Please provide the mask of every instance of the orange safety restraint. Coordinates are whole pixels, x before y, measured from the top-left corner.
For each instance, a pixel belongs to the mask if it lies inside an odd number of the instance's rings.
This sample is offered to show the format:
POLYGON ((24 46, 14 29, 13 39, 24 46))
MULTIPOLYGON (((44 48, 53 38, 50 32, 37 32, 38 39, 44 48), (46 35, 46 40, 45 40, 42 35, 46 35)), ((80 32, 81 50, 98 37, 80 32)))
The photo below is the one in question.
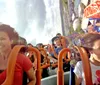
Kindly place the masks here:
MULTIPOLYGON (((42 69, 45 68, 51 67, 50 66, 50 63, 48 59, 47 62, 46 64, 41 66, 42 69)), ((39 50, 43 52, 43 56, 44 54, 47 60, 48 58, 47 59, 47 54, 44 48, 42 48, 39 50)), ((51 65, 53 67, 57 66, 57 63, 55 63, 51 65)))
MULTIPOLYGON (((64 85, 64 76, 63 73, 64 75, 63 68, 63 64, 62 57, 65 57, 62 55, 66 53, 70 54, 70 49, 66 48, 63 48, 60 52, 58 56, 58 65, 57 78, 57 85, 64 85)), ((68 59, 70 60, 70 55, 68 55, 68 59)))
POLYGON ((46 63, 45 61, 46 64, 50 63, 50 60, 48 59, 48 55, 45 49, 43 48, 41 48, 39 49, 41 53, 44 57, 45 60, 46 58, 46 63))
POLYGON ((80 53, 83 65, 83 67, 85 78, 85 85, 93 85, 92 80, 91 70, 89 61, 87 53, 83 47, 81 47, 75 46, 75 47, 79 52, 80 53))
POLYGON ((36 74, 36 78, 37 82, 36 80, 36 85, 41 85, 41 65, 40 67, 41 60, 40 51, 39 53, 38 49, 32 47, 28 47, 28 49, 26 50, 30 51, 34 51, 36 53, 37 59, 37 67, 36 74))
MULTIPOLYGON (((85 77, 85 79, 86 83, 85 81, 86 85, 93 85, 92 80, 91 70, 89 69, 91 69, 90 66, 89 60, 86 52, 84 48, 76 46, 75 47, 79 52, 80 53, 83 64, 84 73, 85 77)), ((58 70, 57 81, 57 85, 64 85, 64 79, 62 67, 62 57, 63 53, 68 52, 70 52, 70 50, 66 48, 60 51, 62 52, 59 53, 58 62, 58 70)))
MULTIPOLYGON (((54 67, 55 67, 59 64, 58 63, 50 64, 49 59, 48 62, 45 64, 41 66, 41 69, 47 68, 51 66, 54 67)), ((43 52, 43 56, 44 54, 46 58, 47 57, 47 53, 46 53, 45 49, 41 48, 42 49, 38 49, 43 52)), ((28 51, 29 55, 28 56, 30 59, 31 55, 34 55, 34 52, 32 51, 28 51)), ((35 69, 37 69, 37 60, 36 62, 37 58, 36 56, 34 64, 35 65, 35 69)), ((46 45, 45 44, 45 46, 46 46, 46 45)))
MULTIPOLYGON (((6 79, 2 85, 12 85, 14 76, 15 65, 16 63, 17 56, 20 50, 26 46, 23 45, 18 45, 14 46, 9 56, 8 61, 7 68, 7 72, 6 79)), ((28 47, 28 51, 35 51, 37 55, 37 65, 36 76, 37 78, 36 85, 41 85, 41 77, 40 64, 40 60, 41 60, 39 51, 36 49, 32 47, 28 47)))
MULTIPOLYGON (((41 66, 42 70, 44 68, 48 68, 50 65, 49 61, 47 57, 47 54, 44 48, 40 48, 39 50, 41 50, 38 52, 42 53, 42 54, 47 60, 47 62, 43 65, 41 66)), ((34 54, 31 50, 29 53, 30 58, 32 54, 33 56, 34 54)), ((34 64, 37 65, 37 62, 34 62, 34 64)), ((37 60, 37 56, 35 59, 37 60)), ((37 70, 37 67, 35 65, 36 68, 37 70)))
POLYGON ((16 63, 17 56, 21 48, 26 47, 24 46, 15 46, 12 50, 10 54, 8 59, 7 70, 6 79, 2 85, 12 85, 14 76, 15 65, 16 63))
MULTIPOLYGON (((68 51, 68 59, 66 59, 66 55, 65 54, 61 55, 63 56, 65 61, 68 62, 70 61, 70 56, 69 58, 70 54, 68 51)), ((54 51, 54 46, 50 45, 49 46, 49 50, 50 52, 54 51)), ((52 67, 57 67, 58 66, 58 62, 57 62, 53 64, 51 64, 52 67)), ((47 66, 48 68, 50 65, 50 64, 47 64, 47 66)), ((45 64, 45 66, 41 66, 45 68, 46 66, 45 64)), ((56 53, 56 52, 54 53, 58 56, 56 53)), ((62 48, 65 49, 65 47, 62 48)), ((57 56, 56 58, 58 58, 57 56)), ((65 45, 64 44, 64 46, 65 46, 65 45)))
POLYGON ((37 59, 36 54, 32 51, 28 51, 28 53, 27 57, 30 59, 33 64, 33 67, 36 71, 37 67, 37 59), (33 55, 35 56, 32 56, 33 55))
MULTIPOLYGON (((58 65, 58 63, 57 62, 52 64, 50 64, 50 62, 47 64, 40 67, 42 68, 46 68, 52 66, 53 67, 57 67, 58 65)), ((54 47, 52 45, 48 44, 44 46, 46 46, 49 47, 47 49, 50 54, 53 50, 54 52, 54 47)), ((46 55, 47 55, 47 54, 46 53, 46 55)))

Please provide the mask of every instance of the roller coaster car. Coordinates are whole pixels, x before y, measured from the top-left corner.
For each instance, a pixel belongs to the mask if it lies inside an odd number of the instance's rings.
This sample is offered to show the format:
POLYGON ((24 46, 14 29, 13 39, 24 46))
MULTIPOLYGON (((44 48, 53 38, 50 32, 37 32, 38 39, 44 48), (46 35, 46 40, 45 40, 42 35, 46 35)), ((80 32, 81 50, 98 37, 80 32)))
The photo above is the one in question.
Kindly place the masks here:
MULTIPOLYGON (((32 50, 36 52, 37 56, 37 61, 38 59, 37 64, 36 76, 37 80, 36 85, 41 85, 42 82, 42 85, 47 85, 47 84, 49 85, 48 81, 49 82, 52 82, 49 84, 55 85, 55 84, 60 85, 64 85, 64 75, 65 75, 66 80, 65 81, 68 81, 69 72, 68 74, 68 72, 64 74, 64 72, 63 72, 62 68, 63 64, 62 57, 63 53, 68 52, 70 52, 70 50, 66 48, 62 49, 59 54, 58 59, 58 71, 56 76, 52 76, 41 80, 41 72, 40 68, 41 70, 40 63, 40 59, 41 61, 40 57, 40 53, 37 49, 33 48, 28 48, 28 50, 32 50), (54 83, 57 78, 57 82, 54 84, 53 81, 54 83), (47 80, 48 82, 46 82, 47 80)), ((1 85, 11 85, 11 84, 13 80, 14 70, 16 59, 16 57, 21 48, 25 48, 25 46, 21 45, 16 45, 13 49, 9 57, 7 71, 7 76, 5 82, 1 85), (10 69, 11 68, 13 69, 10 69)), ((83 67, 85 75, 86 85, 93 85, 92 83, 92 79, 91 74, 90 65, 87 55, 86 51, 83 49, 85 48, 79 47, 76 46, 76 50, 77 48, 80 53, 83 64, 84 62, 83 67), (85 69, 86 68, 88 69, 85 69)), ((68 82, 67 83, 67 85, 68 85, 68 82)))

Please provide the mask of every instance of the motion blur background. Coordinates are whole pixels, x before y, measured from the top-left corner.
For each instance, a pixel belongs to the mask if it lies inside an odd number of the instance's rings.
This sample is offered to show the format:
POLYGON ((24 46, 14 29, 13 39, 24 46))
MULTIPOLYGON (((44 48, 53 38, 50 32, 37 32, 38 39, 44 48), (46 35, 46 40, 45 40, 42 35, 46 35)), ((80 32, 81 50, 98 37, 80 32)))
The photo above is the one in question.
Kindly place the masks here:
MULTIPOLYGON (((0 22, 3 23, 8 24, 15 28, 18 33, 27 40, 28 43, 31 43, 35 45, 37 43, 43 43, 45 44, 50 43, 51 38, 57 34, 55 33, 60 33, 66 36, 75 32, 81 33, 82 30, 80 28, 82 27, 80 26, 81 20, 79 19, 82 19, 83 10, 87 5, 89 3, 94 0, 0 0, 0 22), (71 27, 73 26, 76 28, 71 27), (74 23, 74 25, 72 24, 74 23), (75 21, 75 24, 74 22, 75 21)), ((84 23, 84 28, 86 27, 84 23)))
POLYGON ((41 42, 43 42, 48 43, 52 37, 53 36, 58 32, 62 33, 61 32, 61 20, 59 6, 59 0, 9 0, 11 1, 7 0, 0 0, 0 22, 8 24, 15 28, 20 35, 21 36, 25 38, 26 38, 27 41, 32 43, 35 44, 41 42))

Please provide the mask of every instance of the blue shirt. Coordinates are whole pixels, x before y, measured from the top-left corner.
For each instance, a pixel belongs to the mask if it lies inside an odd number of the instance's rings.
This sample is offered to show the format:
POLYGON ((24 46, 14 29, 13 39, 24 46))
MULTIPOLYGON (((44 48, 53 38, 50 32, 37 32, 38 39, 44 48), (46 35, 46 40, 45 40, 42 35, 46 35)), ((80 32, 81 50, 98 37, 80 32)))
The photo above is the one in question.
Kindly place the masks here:
MULTIPOLYGON (((59 52, 64 48, 61 47, 57 47, 59 48, 55 48, 55 52, 57 53, 58 56, 59 52)), ((54 59, 55 57, 53 53, 50 54, 54 59)), ((56 59, 57 59, 57 58, 56 57, 56 59)))

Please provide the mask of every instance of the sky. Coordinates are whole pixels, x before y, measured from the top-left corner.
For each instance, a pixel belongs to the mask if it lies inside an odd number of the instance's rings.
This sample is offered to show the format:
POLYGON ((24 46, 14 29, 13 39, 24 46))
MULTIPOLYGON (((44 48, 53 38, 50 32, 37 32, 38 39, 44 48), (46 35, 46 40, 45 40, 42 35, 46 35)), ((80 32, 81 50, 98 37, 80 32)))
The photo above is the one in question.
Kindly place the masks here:
POLYGON ((50 43, 51 38, 55 36, 57 32, 62 33, 61 28, 62 30, 61 25, 61 20, 59 6, 59 0, 9 0, 11 1, 7 0, 0 0, 0 22, 7 24, 8 24, 16 29, 16 30, 19 34, 20 36, 24 37, 27 41, 28 43, 32 43, 34 45, 38 43, 42 43, 46 44, 50 43))

